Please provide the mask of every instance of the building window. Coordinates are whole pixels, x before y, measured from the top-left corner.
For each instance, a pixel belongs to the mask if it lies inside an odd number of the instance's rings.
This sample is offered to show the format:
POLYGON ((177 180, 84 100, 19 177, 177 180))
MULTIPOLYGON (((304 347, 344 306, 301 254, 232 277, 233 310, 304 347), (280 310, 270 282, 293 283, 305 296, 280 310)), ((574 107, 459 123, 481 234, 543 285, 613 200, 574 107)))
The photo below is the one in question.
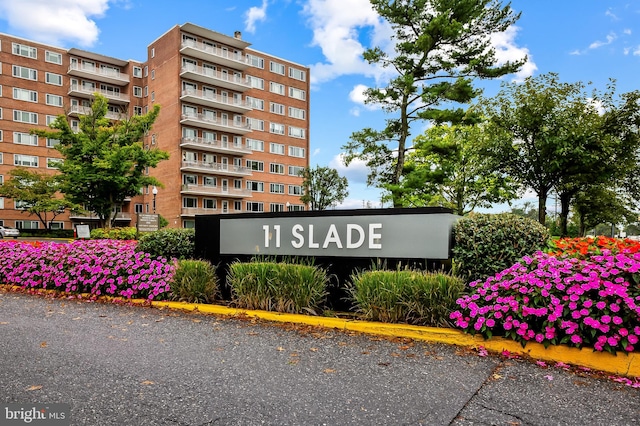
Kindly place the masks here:
POLYGON ((264 69, 264 59, 254 55, 248 54, 246 56, 247 58, 247 62, 252 66, 257 68, 264 69))
POLYGON ((288 174, 291 176, 300 176, 302 172, 303 172, 305 168, 300 166, 290 166, 292 165, 288 166, 288 174))
POLYGON ((289 87, 289 97, 290 97, 301 100, 305 100, 306 98, 306 92, 303 90, 292 87, 289 87))
POLYGON ((47 158, 47 168, 52 169, 58 169, 63 162, 63 160, 59 158, 47 158))
POLYGON ((285 75, 285 66, 282 64, 276 62, 270 61, 270 71, 278 74, 285 75))
POLYGON ((56 139, 48 138, 46 140, 46 146, 49 148, 53 148, 60 143, 60 140, 56 139))
POLYGON ((56 221, 57 222, 50 222, 50 229, 64 229, 64 222, 60 222, 56 221))
POLYGON ((3 153, 0 152, 0 164, 3 164, 3 153))
POLYGON ((246 160, 246 167, 249 169, 253 171, 257 171, 262 172, 264 171, 264 162, 260 161, 252 160, 246 160))
POLYGON ((237 211, 241 211, 242 209, 242 202, 240 201, 234 201, 234 210, 237 211))
POLYGON ((289 67, 289 77, 298 80, 302 81, 306 81, 306 71, 300 70, 295 68, 289 67))
POLYGON ((197 175, 185 174, 183 174, 183 184, 188 185, 197 185, 197 175))
POLYGON ((33 135, 26 133, 14 132, 13 134, 13 138, 14 144, 27 145, 34 146, 38 146, 38 139, 37 135, 33 135))
POLYGON ((154 68, 151 72, 151 79, 154 80, 155 78, 155 72, 154 68))
POLYGON ((60 86, 62 86, 62 75, 46 72, 45 75, 45 82, 49 84, 60 86))
POLYGON ((46 94, 46 104, 52 106, 62 107, 63 105, 63 100, 62 96, 49 94, 46 94))
POLYGON ((133 89, 133 93, 134 97, 138 97, 141 98, 143 93, 142 91, 142 87, 136 86, 134 86, 133 89))
POLYGON ((306 135, 306 129, 292 126, 289 126, 289 131, 288 135, 291 137, 299 138, 304 139, 306 135))
POLYGON ((39 229, 39 221, 30 221, 16 220, 15 223, 16 228, 21 229, 39 229))
POLYGON ((217 178, 215 177, 203 176, 203 186, 208 187, 217 187, 217 178))
POLYGON ((143 204, 139 203, 138 203, 134 205, 135 211, 136 214, 140 214, 143 213, 143 204))
POLYGON ((13 88, 13 99, 18 100, 37 103, 38 101, 38 93, 35 91, 19 88, 13 88))
POLYGON ((270 151, 268 152, 275 154, 284 155, 285 153, 285 145, 283 144, 274 143, 270 143, 270 151))
POLYGON ((270 193, 277 194, 284 194, 285 192, 285 185, 283 184, 274 183, 270 183, 270 193))
POLYGON ((285 133, 285 126, 284 124, 274 123, 270 123, 270 133, 278 134, 280 135, 284 135, 285 133))
POLYGON ((38 157, 36 156, 18 154, 14 154, 14 165, 17 166, 34 167, 38 167, 38 157))
POLYGON ((280 203, 270 203, 270 212, 281 212, 285 211, 284 208, 285 207, 284 204, 280 203))
POLYGON ((140 67, 134 66, 133 69, 133 76, 137 78, 142 78, 142 68, 140 67))
POLYGON ((286 94, 285 93, 285 87, 283 84, 272 82, 270 82, 270 92, 282 95, 286 94))
POLYGON ((299 196, 303 195, 302 186, 298 185, 288 185, 288 194, 290 195, 294 195, 299 196))
POLYGON ((277 174, 284 174, 284 165, 282 164, 274 163, 270 163, 270 173, 277 174))
POLYGON ((198 203, 197 202, 197 198, 189 197, 183 197, 183 207, 186 208, 197 208, 198 203))
POLYGON ((155 47, 151 48, 151 58, 154 58, 155 56, 155 48, 153 48, 155 47))
POLYGON ((264 131, 264 121, 262 120, 247 117, 247 120, 249 124, 249 126, 251 130, 264 131))
POLYGON ((246 144, 247 148, 252 150, 254 151, 258 151, 263 152, 264 150, 264 141, 253 139, 247 138, 246 140, 246 144))
POLYGON ((217 209, 217 200, 215 199, 204 198, 203 201, 203 208, 206 209, 217 209))
POLYGON ((248 75, 247 76, 247 80, 250 86, 257 89, 264 90, 264 80, 261 78, 256 77, 248 75))
POLYGON ((264 192, 264 184, 263 182, 255 181, 247 181, 246 183, 247 189, 253 192, 264 192))
POLYGON ((270 104, 270 112, 273 113, 281 115, 284 115, 285 113, 285 106, 281 104, 272 102, 270 104))
POLYGON ((31 124, 38 124, 38 117, 36 113, 25 111, 14 110, 14 114, 13 117, 14 121, 19 122, 31 124))
POLYGON ((264 210, 264 203, 260 202, 246 202, 246 210, 250 212, 263 212, 264 210))
POLYGON ((47 51, 45 51, 45 61, 51 63, 61 65, 62 63, 62 55, 59 53, 47 51))
POLYGON ((37 49, 34 47, 16 43, 12 43, 13 49, 12 47, 13 54, 34 59, 37 59, 37 49))
POLYGON ((303 211, 305 210, 304 205, 300 205, 292 204, 294 205, 289 205, 288 211, 303 211))
POLYGON ((21 66, 13 65, 12 68, 12 74, 14 77, 31 80, 37 81, 37 70, 21 66))
POLYGON ((292 107, 288 108, 289 113, 289 117, 305 120, 303 119, 306 119, 306 112, 304 109, 292 107))
POLYGON ((58 116, 48 115, 46 117, 46 125, 49 126, 53 123, 54 123, 58 116))
POLYGON ((264 100, 247 96, 246 99, 247 102, 252 109, 255 109, 263 111, 264 109, 264 100))

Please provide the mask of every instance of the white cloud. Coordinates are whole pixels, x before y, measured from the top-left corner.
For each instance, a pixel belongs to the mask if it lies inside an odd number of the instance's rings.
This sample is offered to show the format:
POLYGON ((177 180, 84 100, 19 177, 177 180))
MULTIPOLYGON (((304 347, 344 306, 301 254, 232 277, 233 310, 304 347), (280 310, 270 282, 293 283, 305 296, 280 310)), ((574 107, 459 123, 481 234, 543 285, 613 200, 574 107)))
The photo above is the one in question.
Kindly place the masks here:
POLYGON ((366 162, 360 159, 354 159, 347 167, 344 162, 344 154, 340 153, 332 158, 329 163, 329 167, 336 169, 340 176, 346 177, 350 182, 359 183, 366 183, 367 177, 369 173, 369 169, 366 164, 366 162))
POLYGON ((321 152, 320 148, 316 148, 313 152, 312 156, 316 156, 317 155, 321 152))
POLYGON ((245 23, 245 30, 250 33, 255 33, 256 28, 255 26, 256 22, 263 22, 266 20, 267 14, 266 15, 268 3, 267 0, 263 0, 261 7, 253 7, 249 8, 245 15, 246 16, 245 23))
POLYGON ((639 46, 635 48, 632 53, 635 56, 640 56, 640 46, 639 46))
POLYGON ((11 29, 29 38, 54 45, 63 45, 67 42, 85 47, 89 47, 95 44, 98 38, 99 30, 93 19, 103 17, 109 6, 109 0, 50 0, 46 1, 38 0, 0 0, 0 15, 8 24, 11 29))
POLYGON ((606 36, 606 41, 602 41, 598 40, 594 42, 589 45, 589 49, 596 49, 603 46, 608 45, 615 41, 617 37, 615 33, 611 33, 606 36))
POLYGON ((360 74, 372 77, 376 77, 383 73, 381 69, 370 65, 363 60, 362 54, 368 46, 363 46, 360 39, 365 30, 371 32, 370 39, 371 45, 389 44, 391 39, 391 31, 388 24, 380 18, 372 8, 369 0, 309 0, 303 11, 308 17, 309 24, 313 31, 313 39, 311 45, 320 47, 322 51, 326 61, 312 65, 312 83, 318 83, 331 80, 341 75, 352 74, 360 74))
POLYGON ((526 78, 532 76, 537 69, 536 65, 533 61, 528 48, 520 47, 515 43, 516 36, 519 29, 516 25, 511 25, 505 32, 492 34, 491 37, 491 45, 495 48, 498 65, 504 64, 509 61, 518 61, 527 55, 527 61, 515 75, 514 81, 522 81, 526 78))
POLYGON ((611 8, 610 8, 605 12, 605 16, 607 16, 611 18, 616 21, 619 20, 618 16, 613 12, 611 8))

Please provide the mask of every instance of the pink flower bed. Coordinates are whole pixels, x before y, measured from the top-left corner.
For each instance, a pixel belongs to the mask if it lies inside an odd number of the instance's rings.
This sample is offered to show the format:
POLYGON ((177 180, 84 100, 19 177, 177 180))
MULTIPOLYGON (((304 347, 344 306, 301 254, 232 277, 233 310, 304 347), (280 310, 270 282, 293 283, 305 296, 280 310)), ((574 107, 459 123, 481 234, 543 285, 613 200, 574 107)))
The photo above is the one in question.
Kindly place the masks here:
POLYGON ((53 289, 76 293, 90 293, 96 295, 111 295, 129 298, 138 297, 149 299, 163 299, 170 291, 170 282, 175 271, 175 264, 163 258, 151 259, 149 254, 135 251, 136 241, 100 240, 78 241, 67 244, 51 242, 34 244, 18 241, 0 242, 0 283, 35 289, 53 289))
POLYGON ((472 334, 478 333, 488 338, 494 335, 500 335, 520 342, 524 345, 529 341, 550 345, 564 344, 578 347, 589 346, 598 351, 635 351, 640 345, 640 253, 620 252, 614 254, 604 249, 602 253, 581 258, 564 256, 558 257, 540 252, 485 280, 470 283, 469 293, 457 301, 460 309, 450 314, 458 327, 472 334))

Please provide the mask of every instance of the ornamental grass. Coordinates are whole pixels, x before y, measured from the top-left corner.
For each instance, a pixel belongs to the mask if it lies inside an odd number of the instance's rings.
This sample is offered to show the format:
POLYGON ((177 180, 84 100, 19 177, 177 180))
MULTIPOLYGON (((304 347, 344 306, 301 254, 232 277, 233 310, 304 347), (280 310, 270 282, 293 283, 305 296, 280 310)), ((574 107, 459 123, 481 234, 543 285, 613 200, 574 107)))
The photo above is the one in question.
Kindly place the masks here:
POLYGON ((17 241, 0 242, 0 283, 35 289, 50 289, 76 293, 89 293, 95 295, 110 295, 128 298, 137 297, 149 299, 165 299, 170 291, 170 282, 175 271, 174 263, 164 258, 152 258, 148 253, 136 252, 136 241, 104 240, 78 240, 71 243, 41 242, 36 244, 17 241))

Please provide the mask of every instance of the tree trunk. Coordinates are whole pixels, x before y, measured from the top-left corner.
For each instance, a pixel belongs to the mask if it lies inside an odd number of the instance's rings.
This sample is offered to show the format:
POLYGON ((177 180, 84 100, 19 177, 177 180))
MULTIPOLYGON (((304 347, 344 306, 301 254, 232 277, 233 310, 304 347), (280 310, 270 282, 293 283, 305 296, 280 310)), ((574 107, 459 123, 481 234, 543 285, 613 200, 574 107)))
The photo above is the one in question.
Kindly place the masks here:
POLYGON ((540 190, 538 193, 538 220, 540 224, 545 225, 546 225, 546 203, 548 194, 548 190, 544 189, 546 190, 540 190))
POLYGON ((561 209, 560 218, 560 231, 562 237, 568 236, 568 218, 570 203, 571 196, 568 192, 564 192, 560 194, 561 209))

